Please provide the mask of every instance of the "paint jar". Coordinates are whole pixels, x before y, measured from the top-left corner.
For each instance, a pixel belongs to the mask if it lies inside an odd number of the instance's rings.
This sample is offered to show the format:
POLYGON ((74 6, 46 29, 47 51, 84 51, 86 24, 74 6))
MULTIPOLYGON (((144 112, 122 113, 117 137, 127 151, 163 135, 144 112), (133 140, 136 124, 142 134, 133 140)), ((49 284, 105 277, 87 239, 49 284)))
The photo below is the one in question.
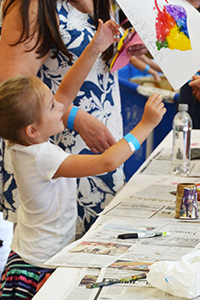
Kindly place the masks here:
POLYGON ((181 219, 197 219, 198 217, 198 212, 197 193, 197 189, 195 184, 193 183, 179 183, 177 186, 176 202, 175 217, 181 219))

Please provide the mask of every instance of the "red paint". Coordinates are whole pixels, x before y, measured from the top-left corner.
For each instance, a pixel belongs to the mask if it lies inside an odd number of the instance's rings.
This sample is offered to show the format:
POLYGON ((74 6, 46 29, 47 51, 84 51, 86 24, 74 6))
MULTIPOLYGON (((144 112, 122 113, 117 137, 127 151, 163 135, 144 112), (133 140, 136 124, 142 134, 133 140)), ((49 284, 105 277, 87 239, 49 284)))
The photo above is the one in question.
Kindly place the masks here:
MULTIPOLYGON (((162 10, 161 8, 160 10, 157 0, 155 0, 155 11, 157 8, 156 26, 155 24, 156 30, 156 36, 157 40, 163 42, 169 34, 171 30, 176 24, 175 20, 167 13, 165 5, 162 10)), ((167 2, 169 1, 165 0, 166 3, 169 3, 167 2)))

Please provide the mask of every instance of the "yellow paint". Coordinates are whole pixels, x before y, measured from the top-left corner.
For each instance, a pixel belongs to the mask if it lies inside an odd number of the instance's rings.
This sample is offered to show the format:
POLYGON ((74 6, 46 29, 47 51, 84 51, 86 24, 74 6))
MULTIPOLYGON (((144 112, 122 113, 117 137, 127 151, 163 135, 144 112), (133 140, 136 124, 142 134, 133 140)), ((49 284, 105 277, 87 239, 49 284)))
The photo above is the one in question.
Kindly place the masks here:
POLYGON ((169 34, 166 39, 167 39, 169 49, 173 50, 176 49, 182 51, 190 50, 192 49, 190 40, 181 30, 180 32, 178 26, 174 26, 176 27, 172 28, 169 34))
POLYGON ((126 30, 118 43, 117 48, 118 52, 120 50, 124 42, 125 38, 127 38, 128 34, 131 34, 134 30, 133 26, 130 30, 130 28, 126 29, 126 30))

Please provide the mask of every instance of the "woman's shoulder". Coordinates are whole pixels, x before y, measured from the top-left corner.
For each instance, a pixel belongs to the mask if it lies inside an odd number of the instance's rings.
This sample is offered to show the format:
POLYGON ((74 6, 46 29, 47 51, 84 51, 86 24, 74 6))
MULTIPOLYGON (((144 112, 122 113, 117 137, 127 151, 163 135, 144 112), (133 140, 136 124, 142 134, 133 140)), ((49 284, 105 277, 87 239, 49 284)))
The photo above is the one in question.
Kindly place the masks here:
POLYGON ((6 78, 20 74, 32 74, 36 75, 38 70, 48 56, 46 56, 40 59, 37 58, 37 49, 30 51, 34 47, 36 40, 36 35, 33 39, 29 39, 28 42, 24 42, 18 43, 20 39, 22 32, 22 22, 18 4, 11 9, 9 9, 3 19, 1 34, 0 62, 0 72, 1 76, 0 81, 5 80, 6 78))

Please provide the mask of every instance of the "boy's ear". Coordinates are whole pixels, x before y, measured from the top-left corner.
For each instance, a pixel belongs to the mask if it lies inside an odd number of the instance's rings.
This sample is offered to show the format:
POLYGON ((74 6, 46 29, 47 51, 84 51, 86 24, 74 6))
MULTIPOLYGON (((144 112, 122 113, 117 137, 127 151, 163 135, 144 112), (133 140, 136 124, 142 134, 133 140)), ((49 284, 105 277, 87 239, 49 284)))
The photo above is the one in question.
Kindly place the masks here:
POLYGON ((31 138, 35 138, 38 137, 38 131, 35 125, 33 124, 31 124, 27 126, 25 131, 26 131, 27 136, 31 138))

